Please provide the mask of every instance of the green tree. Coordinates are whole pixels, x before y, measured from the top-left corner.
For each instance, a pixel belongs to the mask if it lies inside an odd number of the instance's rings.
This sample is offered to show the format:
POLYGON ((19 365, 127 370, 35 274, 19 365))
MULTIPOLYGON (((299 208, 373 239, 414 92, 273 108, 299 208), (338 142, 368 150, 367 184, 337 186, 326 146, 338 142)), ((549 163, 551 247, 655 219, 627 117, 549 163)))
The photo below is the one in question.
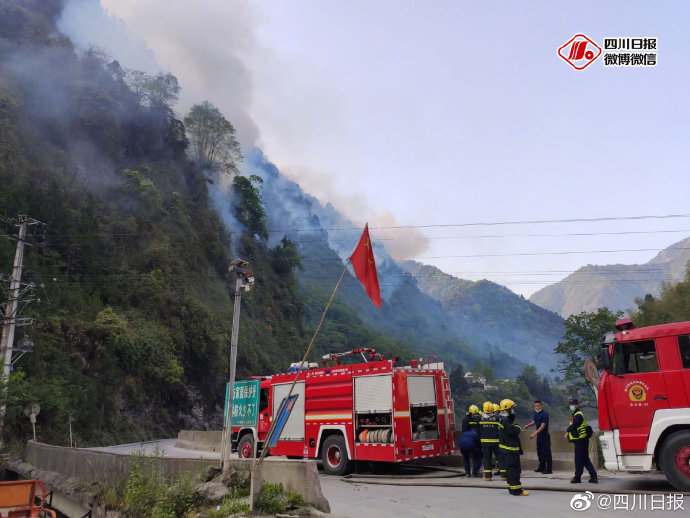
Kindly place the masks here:
MULTIPOLYGON (((233 181, 233 190, 237 198, 235 206, 237 220, 244 225, 247 230, 247 234, 252 241, 268 239, 268 232, 266 228, 266 215, 259 187, 263 180, 257 176, 253 175, 248 178, 243 176, 236 176, 233 181)), ((250 249, 253 243, 247 243, 250 249)))
POLYGON ((464 376, 464 370, 462 364, 458 364, 454 370, 450 374, 449 379, 449 383, 451 390, 451 394, 458 397, 465 393, 468 389, 468 383, 464 376))
POLYGON ((664 285, 658 298, 649 294, 642 299, 638 298, 635 301, 639 308, 631 314, 632 320, 639 326, 657 325, 667 323, 685 321, 690 320, 690 269, 688 269, 684 280, 678 283, 671 285, 664 285))
POLYGON ((200 166, 212 168, 220 164, 226 173, 237 174, 237 166, 242 158, 239 144, 236 139, 234 127, 212 103, 205 101, 192 107, 184 120, 189 137, 192 157, 200 166))
POLYGON ((612 312, 605 306, 592 313, 582 312, 576 315, 572 315, 565 321, 566 331, 562 339, 555 348, 555 352, 558 356, 556 370, 563 374, 565 382, 577 391, 587 387, 594 393, 584 374, 584 361, 589 358, 593 358, 598 354, 601 341, 604 334, 614 329, 615 321, 623 315, 622 311, 612 312))
POLYGON ((169 108, 174 105, 178 98, 180 89, 178 81, 176 77, 170 73, 159 73, 154 76, 150 75, 143 71, 132 69, 126 69, 124 76, 125 82, 134 93, 142 106, 164 106, 169 108))

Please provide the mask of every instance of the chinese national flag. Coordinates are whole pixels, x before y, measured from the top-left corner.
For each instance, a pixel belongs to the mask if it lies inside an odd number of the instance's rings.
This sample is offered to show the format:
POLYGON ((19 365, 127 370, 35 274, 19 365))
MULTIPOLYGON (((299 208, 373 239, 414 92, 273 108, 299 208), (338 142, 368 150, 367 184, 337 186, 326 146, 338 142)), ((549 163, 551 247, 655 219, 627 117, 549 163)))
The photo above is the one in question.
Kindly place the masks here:
POLYGON ((365 227, 360 239, 349 259, 352 263, 356 275, 364 287, 371 300, 377 307, 381 307, 381 299, 377 273, 372 247, 370 240, 367 223, 365 227))

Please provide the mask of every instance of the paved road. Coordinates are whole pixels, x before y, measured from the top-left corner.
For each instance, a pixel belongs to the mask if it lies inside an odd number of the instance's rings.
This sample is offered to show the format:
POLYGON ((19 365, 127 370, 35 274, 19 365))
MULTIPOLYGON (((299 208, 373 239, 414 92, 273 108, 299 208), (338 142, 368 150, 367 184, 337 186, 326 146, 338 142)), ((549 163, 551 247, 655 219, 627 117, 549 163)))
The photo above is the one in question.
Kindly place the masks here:
MULTIPOLYGON (((455 476, 430 478, 413 473, 402 472, 402 478, 392 478, 390 472, 371 478, 354 477, 361 482, 351 483, 322 473, 320 480, 323 492, 330 504, 333 518, 366 518, 378 515, 399 518, 454 518, 467 515, 473 518, 494 517, 503 512, 514 518, 544 518, 554 516, 610 517, 617 516, 625 518, 650 517, 656 512, 661 517, 690 516, 690 496, 680 495, 661 475, 647 474, 610 473, 601 470, 599 485, 582 484, 576 487, 568 483, 573 473, 559 472, 546 476, 527 471, 523 472, 522 484, 531 494, 526 497, 515 497, 508 494, 504 482, 497 479, 489 483, 482 480, 455 476), (589 509, 577 512, 570 507, 571 500, 578 494, 582 495, 581 502, 589 501, 589 509), (587 495, 585 491, 592 491, 592 495, 587 495), (382 485, 391 483, 404 485, 382 485)), ((176 448, 174 439, 91 449, 127 455, 137 452, 153 453, 156 449, 165 457, 219 459, 219 453, 176 448)))
POLYGON ((542 476, 531 476, 526 472, 521 481, 531 494, 525 497, 516 497, 509 495, 504 482, 499 480, 488 483, 480 482, 477 487, 471 487, 472 482, 477 479, 454 478, 419 481, 418 485, 402 486, 347 483, 335 477, 321 476, 322 491, 330 503, 333 516, 345 518, 359 518, 380 515, 391 516, 397 518, 456 518, 460 516, 483 517, 494 517, 502 513, 516 518, 564 516, 603 517, 651 517, 653 513, 660 513, 664 516, 688 516, 690 512, 690 496, 672 496, 678 493, 660 477, 623 475, 618 477, 601 473, 601 482, 598 486, 583 484, 574 491, 569 481, 571 473, 556 473, 547 480, 542 476), (570 502, 578 494, 582 494, 581 502, 589 501, 589 509, 577 512, 571 508, 570 502), (419 485, 430 482, 440 484, 454 484, 459 487, 437 487, 419 485), (584 492, 592 489, 605 492, 588 495, 584 492), (643 492, 636 494, 623 494, 622 490, 643 492), (667 491, 668 493, 650 493, 650 491, 667 491), (544 489, 529 489, 537 486, 544 489))

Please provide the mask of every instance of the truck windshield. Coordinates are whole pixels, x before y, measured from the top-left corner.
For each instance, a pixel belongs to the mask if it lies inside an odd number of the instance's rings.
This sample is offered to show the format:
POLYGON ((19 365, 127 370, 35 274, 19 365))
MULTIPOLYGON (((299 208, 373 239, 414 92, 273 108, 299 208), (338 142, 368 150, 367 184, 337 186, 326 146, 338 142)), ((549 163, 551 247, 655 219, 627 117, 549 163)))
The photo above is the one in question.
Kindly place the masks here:
POLYGON ((614 347, 614 352, 612 372, 615 375, 621 375, 631 373, 641 373, 658 371, 658 364, 656 355, 655 344, 653 340, 647 340, 638 342, 616 343, 614 347))

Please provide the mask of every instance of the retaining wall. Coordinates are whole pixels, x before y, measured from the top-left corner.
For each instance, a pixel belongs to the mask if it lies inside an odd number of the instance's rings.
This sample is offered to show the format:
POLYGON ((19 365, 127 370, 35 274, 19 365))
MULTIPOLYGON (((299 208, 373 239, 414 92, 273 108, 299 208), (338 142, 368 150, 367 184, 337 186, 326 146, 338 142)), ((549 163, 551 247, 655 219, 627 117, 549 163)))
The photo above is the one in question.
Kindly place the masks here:
MULTIPOLYGON (((134 460, 131 456, 98 451, 55 446, 29 441, 24 449, 23 462, 45 472, 52 472, 67 477, 91 483, 111 484, 128 476, 134 460)), ((323 511, 328 512, 330 508, 328 502, 322 493, 316 463, 312 461, 294 461, 274 458, 262 463, 262 477, 265 482, 281 484, 286 488, 300 495, 306 502, 323 511)), ((162 457, 150 460, 159 463, 161 470, 167 477, 174 478, 185 472, 197 473, 220 467, 218 460, 208 459, 179 459, 162 457)), ((236 472, 239 479, 250 480, 253 459, 230 459, 230 470, 236 472)), ((51 485, 45 481, 47 488, 51 485)))

